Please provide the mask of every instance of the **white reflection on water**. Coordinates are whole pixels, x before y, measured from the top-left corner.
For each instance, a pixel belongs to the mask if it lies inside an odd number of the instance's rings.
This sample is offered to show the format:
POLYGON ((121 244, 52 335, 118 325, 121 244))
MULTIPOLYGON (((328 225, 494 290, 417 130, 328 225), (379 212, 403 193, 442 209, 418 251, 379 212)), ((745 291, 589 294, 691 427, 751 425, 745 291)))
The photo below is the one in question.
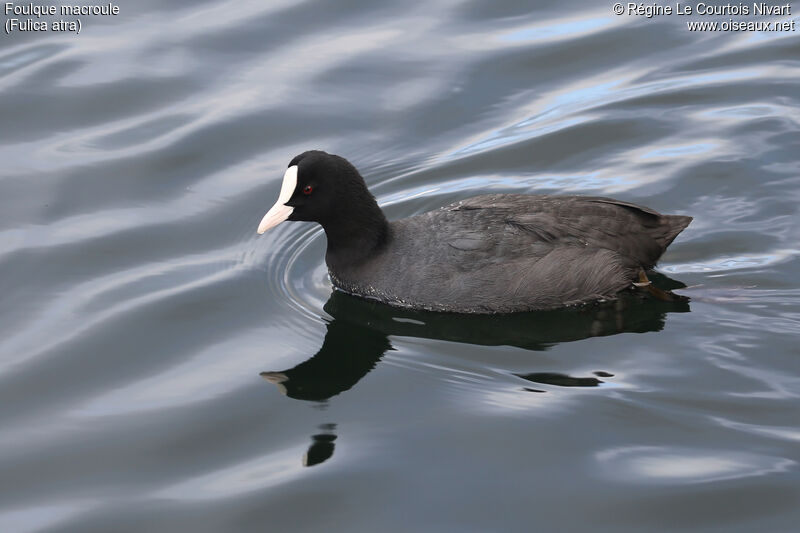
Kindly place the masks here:
MULTIPOLYGON (((300 475, 304 468, 301 458, 302 454, 296 449, 290 449, 270 454, 185 481, 166 488, 156 493, 157 497, 182 500, 204 500, 231 497, 277 485, 300 475)), ((305 447, 305 442, 297 448, 305 447)))
MULTIPOLYGON (((556 189, 566 192, 633 185, 632 181, 620 176, 609 176, 597 171, 582 173, 551 173, 507 176, 482 174, 474 177, 461 177, 439 182, 434 186, 427 184, 416 187, 411 187, 399 192, 383 195, 379 199, 379 204, 383 207, 404 203, 417 198, 431 199, 431 204, 434 204, 432 199, 437 196, 443 196, 435 205, 444 206, 454 203, 460 198, 479 194, 500 193, 535 193, 542 190, 556 189)), ((401 216, 410 216, 417 213, 414 209, 401 212, 401 216)), ((436 209, 431 205, 421 211, 436 209)))
POLYGON ((643 159, 658 159, 680 157, 691 155, 703 154, 714 150, 718 145, 717 143, 705 142, 697 143, 675 145, 661 145, 659 148, 650 150, 640 156, 643 159))
POLYGON ((757 476, 777 472, 783 472, 796 465, 795 461, 780 457, 768 456, 751 453, 721 450, 698 450, 694 449, 651 446, 631 446, 610 449, 596 453, 595 458, 607 476, 625 481, 640 482, 698 483, 757 476))
MULTIPOLYGON (((53 298, 48 306, 29 319, 30 326, 5 340, 5 350, 9 355, 0 371, 0 375, 11 370, 14 366, 56 354, 65 345, 119 317, 202 287, 221 282, 237 275, 238 266, 216 271, 182 283, 144 292, 133 298, 128 298, 105 306, 103 313, 96 313, 91 320, 76 312, 94 300, 99 300, 104 293, 115 290, 153 275, 153 266, 148 264, 124 271, 96 277, 83 283, 75 284, 57 298, 53 298), (52 334, 44 341, 40 332, 52 329, 54 324, 61 325, 60 335, 52 334)), ((181 270, 190 264, 219 266, 218 259, 209 260, 203 253, 181 259, 183 263, 162 267, 161 273, 181 270)))
MULTIPOLYGON (((267 330, 251 332, 253 339, 247 343, 248 349, 241 349, 242 336, 206 348, 196 355, 185 359, 182 363, 157 374, 131 383, 126 386, 94 398, 70 413, 74 416, 85 417, 114 415, 188 405, 219 397, 246 385, 251 382, 255 383, 255 371, 249 373, 242 370, 246 368, 257 369, 265 362, 264 350, 259 345, 259 341, 265 338, 281 339, 280 328, 267 327, 267 330)), ((272 348, 281 345, 281 341, 273 341, 272 348)))
POLYGON ((659 270, 670 273, 711 272, 736 270, 778 264, 789 260, 796 256, 800 251, 795 249, 781 249, 765 254, 757 254, 721 257, 704 261, 699 263, 688 263, 664 265, 659 266, 659 270))
POLYGON ((711 421, 724 427, 738 430, 752 434, 768 436, 783 440, 800 442, 800 428, 792 427, 775 427, 737 422, 721 417, 711 417, 711 421))
POLYGON ((549 21, 542 24, 532 25, 516 29, 500 35, 499 40, 529 44, 535 42, 551 42, 561 40, 573 40, 613 26, 619 19, 601 16, 597 17, 563 20, 549 21))
POLYGON ((779 25, 793 21, 796 27, 800 22, 800 18, 777 18, 771 20, 773 30, 769 31, 751 31, 743 32, 744 40, 743 46, 755 46, 762 45, 768 41, 786 40, 794 38, 794 30, 790 31, 773 31, 779 25))
POLYGON ((44 60, 50 59, 55 56, 60 52, 69 48, 69 45, 61 43, 57 45, 53 44, 38 44, 31 46, 13 48, 10 52, 4 55, 0 56, 0 78, 6 78, 15 71, 44 60))
POLYGON ((84 501, 56 503, 51 504, 10 510, 0 510, 0 532, 31 533, 51 527, 89 509, 94 504, 84 501))
POLYGON ((597 117, 587 115, 589 111, 641 97, 649 97, 660 94, 669 94, 698 87, 706 87, 726 83, 741 82, 765 77, 770 74, 766 69, 744 68, 663 79, 642 83, 638 72, 627 71, 622 75, 618 72, 604 73, 593 78, 585 79, 536 98, 529 108, 530 115, 516 123, 498 128, 484 136, 454 150, 450 157, 454 158, 484 151, 490 148, 512 144, 521 140, 534 138, 570 126, 569 121, 583 122, 597 117))
POLYGON ((481 393, 480 401, 482 406, 492 413, 503 414, 511 414, 518 411, 524 411, 528 413, 554 413, 553 408, 566 402, 584 401, 580 399, 582 394, 613 393, 611 389, 616 390, 632 388, 628 383, 620 382, 599 381, 596 385, 589 387, 573 387, 565 388, 550 384, 533 382, 515 382, 516 387, 500 389, 496 384, 494 388, 484 387, 481 393))
POLYGON ((697 119, 706 119, 718 125, 720 120, 738 121, 755 119, 760 118, 768 118, 777 117, 790 120, 797 124, 799 114, 794 107, 777 104, 768 104, 760 103, 756 105, 722 106, 703 110, 693 114, 693 117, 697 119))

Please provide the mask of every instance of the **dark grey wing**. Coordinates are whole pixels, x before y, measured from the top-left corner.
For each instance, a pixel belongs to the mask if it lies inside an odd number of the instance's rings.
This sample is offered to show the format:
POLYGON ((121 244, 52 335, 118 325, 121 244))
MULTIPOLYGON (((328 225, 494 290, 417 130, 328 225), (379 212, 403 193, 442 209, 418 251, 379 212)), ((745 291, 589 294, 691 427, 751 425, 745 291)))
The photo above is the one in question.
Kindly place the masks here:
POLYGON ((506 312, 551 308, 612 296, 630 285, 640 268, 653 265, 664 250, 664 217, 649 209, 604 198, 559 197, 520 195, 487 195, 468 199, 441 209, 391 223, 393 245, 389 252, 359 269, 352 293, 373 295, 396 305, 408 305, 427 309, 472 312, 506 312))
MULTIPOLYGON (((467 239, 456 236, 447 241, 447 255, 439 263, 426 265, 425 273, 439 282, 416 297, 434 302, 455 302, 469 309, 496 312, 511 312, 530 309, 547 309, 603 298, 613 298, 615 294, 629 286, 637 268, 626 265, 626 261, 614 251, 595 247, 557 245, 551 242, 533 241, 520 230, 506 231, 501 239, 467 239), (507 253, 497 253, 502 249, 507 249, 507 253)), ((407 287, 412 293, 415 288, 407 287)))
POLYGON ((483 219, 489 218, 503 223, 511 233, 522 232, 521 239, 529 238, 530 242, 550 244, 554 246, 580 246, 614 251, 627 263, 648 268, 653 266, 669 244, 691 221, 691 217, 663 215, 649 208, 635 204, 602 197, 511 195, 484 195, 460 202, 447 208, 457 211, 483 211, 483 219))

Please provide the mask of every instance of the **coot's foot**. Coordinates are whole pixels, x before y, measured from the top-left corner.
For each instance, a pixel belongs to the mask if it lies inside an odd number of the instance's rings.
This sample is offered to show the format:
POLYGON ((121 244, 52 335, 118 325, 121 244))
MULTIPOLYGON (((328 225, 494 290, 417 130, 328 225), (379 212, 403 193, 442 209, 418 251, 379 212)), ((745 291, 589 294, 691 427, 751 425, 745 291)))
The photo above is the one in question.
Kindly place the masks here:
POLYGON ((689 301, 689 298, 681 295, 676 294, 670 291, 665 291, 654 286, 647 276, 644 269, 639 269, 639 281, 632 284, 637 288, 647 290, 652 296, 661 301, 668 302, 689 301))

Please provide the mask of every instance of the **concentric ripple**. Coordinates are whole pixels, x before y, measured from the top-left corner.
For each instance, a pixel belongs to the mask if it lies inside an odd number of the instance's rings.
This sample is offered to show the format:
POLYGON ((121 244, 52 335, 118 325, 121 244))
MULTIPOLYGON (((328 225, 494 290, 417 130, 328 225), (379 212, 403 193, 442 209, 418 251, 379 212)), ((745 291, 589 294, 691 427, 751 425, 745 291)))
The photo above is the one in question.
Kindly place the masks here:
POLYGON ((287 235, 269 244, 270 249, 275 249, 274 254, 270 257, 266 280, 268 293, 279 296, 293 311, 318 321, 323 314, 322 308, 330 295, 331 287, 324 260, 325 248, 325 234, 318 225, 284 223, 284 227, 279 228, 287 235))

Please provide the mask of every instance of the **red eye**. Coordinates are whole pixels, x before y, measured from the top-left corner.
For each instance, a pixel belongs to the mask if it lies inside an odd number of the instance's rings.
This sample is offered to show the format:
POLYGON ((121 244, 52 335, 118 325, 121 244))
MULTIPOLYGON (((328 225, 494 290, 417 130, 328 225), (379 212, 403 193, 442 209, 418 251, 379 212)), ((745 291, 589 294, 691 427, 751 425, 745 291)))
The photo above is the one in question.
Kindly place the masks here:
POLYGON ((313 191, 313 187, 310 185, 306 185, 303 189, 302 191, 304 195, 310 195, 313 191))

